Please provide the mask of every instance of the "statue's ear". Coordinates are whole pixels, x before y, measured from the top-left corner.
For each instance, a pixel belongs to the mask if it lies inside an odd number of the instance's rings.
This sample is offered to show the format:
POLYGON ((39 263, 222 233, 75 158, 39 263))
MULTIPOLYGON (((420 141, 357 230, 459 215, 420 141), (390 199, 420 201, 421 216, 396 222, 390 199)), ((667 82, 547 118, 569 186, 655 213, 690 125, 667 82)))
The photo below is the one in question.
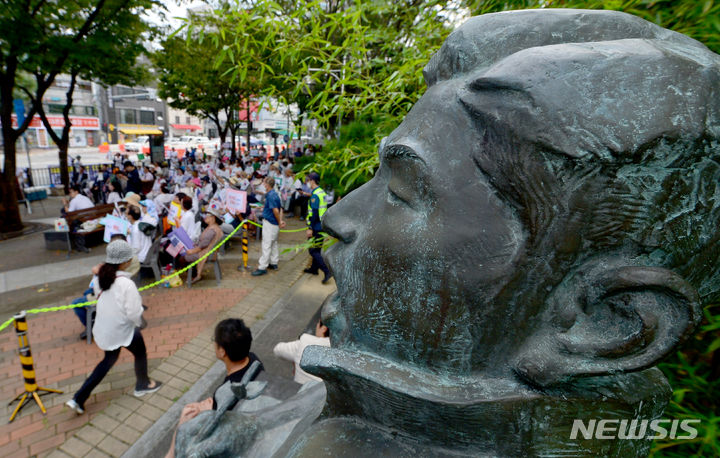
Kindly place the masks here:
POLYGON ((564 282, 550 298, 544 329, 529 339, 516 358, 514 367, 518 375, 534 384, 545 387, 579 377, 640 370, 655 365, 693 332, 701 317, 701 310, 696 290, 680 276, 665 268, 629 266, 614 268, 600 267, 596 264, 593 269, 578 273, 564 282))

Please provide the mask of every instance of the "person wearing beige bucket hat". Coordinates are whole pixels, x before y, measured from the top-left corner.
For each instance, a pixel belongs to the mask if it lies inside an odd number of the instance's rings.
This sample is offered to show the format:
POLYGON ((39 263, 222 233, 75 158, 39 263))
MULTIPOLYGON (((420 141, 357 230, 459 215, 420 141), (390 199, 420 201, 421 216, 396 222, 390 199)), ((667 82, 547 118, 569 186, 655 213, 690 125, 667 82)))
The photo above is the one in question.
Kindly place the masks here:
POLYGON ((104 356, 71 400, 67 401, 66 405, 80 415, 84 412, 84 404, 93 390, 102 380, 119 358, 120 351, 124 346, 133 354, 135 361, 136 384, 134 394, 137 398, 160 389, 161 382, 149 380, 147 364, 147 353, 143 337, 138 327, 141 326, 143 309, 142 302, 138 289, 125 270, 130 264, 133 257, 133 251, 130 245, 122 240, 115 240, 107 245, 105 263, 100 266, 97 276, 94 280, 99 286, 101 291, 98 297, 95 324, 92 330, 95 342, 100 349, 104 351, 104 356))
POLYGON ((140 195, 133 192, 129 192, 122 201, 125 202, 129 205, 133 205, 139 208, 140 208, 141 195, 140 197, 140 195))

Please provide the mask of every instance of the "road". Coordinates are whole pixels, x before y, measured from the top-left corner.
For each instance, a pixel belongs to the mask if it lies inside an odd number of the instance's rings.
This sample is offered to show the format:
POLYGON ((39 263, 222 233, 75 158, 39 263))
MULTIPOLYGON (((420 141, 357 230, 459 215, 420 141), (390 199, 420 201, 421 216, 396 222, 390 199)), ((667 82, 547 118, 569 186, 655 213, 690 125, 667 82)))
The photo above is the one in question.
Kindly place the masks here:
MULTIPOLYGON (((30 150, 30 161, 33 168, 43 168, 49 166, 57 166, 59 163, 57 148, 36 148, 30 150)), ((98 147, 89 147, 85 148, 69 148, 69 157, 74 157, 80 154, 82 163, 91 164, 106 162, 106 154, 98 152, 98 147)), ((18 148, 16 156, 16 167, 24 168, 28 166, 28 162, 27 155, 24 148, 18 148)), ((0 161, 4 162, 4 154, 0 154, 0 161)))

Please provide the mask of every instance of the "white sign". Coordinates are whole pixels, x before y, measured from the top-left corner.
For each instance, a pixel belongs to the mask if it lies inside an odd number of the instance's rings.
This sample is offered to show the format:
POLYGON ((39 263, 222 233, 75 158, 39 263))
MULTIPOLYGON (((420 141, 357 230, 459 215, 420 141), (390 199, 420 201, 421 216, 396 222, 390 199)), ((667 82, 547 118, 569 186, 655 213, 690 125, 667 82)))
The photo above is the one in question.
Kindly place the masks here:
POLYGON ((233 189, 228 188, 225 192, 225 206, 228 211, 235 213, 243 213, 246 211, 247 199, 247 193, 244 191, 240 191, 233 189))
POLYGON ((117 234, 121 234, 127 236, 129 232, 130 227, 130 223, 127 221, 112 215, 107 215, 99 222, 105 226, 104 236, 103 238, 105 243, 109 243, 112 236, 117 234))

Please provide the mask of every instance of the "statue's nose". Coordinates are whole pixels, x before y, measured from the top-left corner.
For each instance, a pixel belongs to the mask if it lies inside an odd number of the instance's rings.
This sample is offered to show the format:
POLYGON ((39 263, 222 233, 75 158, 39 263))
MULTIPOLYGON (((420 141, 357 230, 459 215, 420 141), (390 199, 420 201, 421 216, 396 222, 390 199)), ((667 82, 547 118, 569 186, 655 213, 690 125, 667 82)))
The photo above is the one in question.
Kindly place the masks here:
POLYGON ((351 243, 355 238, 358 218, 362 217, 362 214, 358 214, 354 209, 351 201, 352 197, 346 197, 331 207, 324 215, 322 221, 323 231, 329 235, 336 238, 340 241, 347 244, 351 243))

